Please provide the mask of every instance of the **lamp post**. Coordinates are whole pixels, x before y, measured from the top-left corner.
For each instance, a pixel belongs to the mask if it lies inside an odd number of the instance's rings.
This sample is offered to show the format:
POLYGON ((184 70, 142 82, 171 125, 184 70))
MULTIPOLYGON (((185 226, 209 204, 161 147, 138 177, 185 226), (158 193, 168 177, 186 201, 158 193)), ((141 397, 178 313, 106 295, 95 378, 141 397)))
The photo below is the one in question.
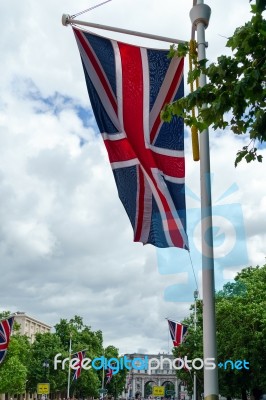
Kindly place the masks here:
POLYGON ((46 359, 43 363, 44 373, 44 378, 46 384, 47 374, 47 369, 49 368, 49 364, 47 360, 46 359))
MULTIPOLYGON (((43 363, 44 373, 44 383, 47 383, 47 371, 49 367, 49 363, 46 359, 43 363)), ((46 395, 44 394, 42 398, 46 399, 46 395)))

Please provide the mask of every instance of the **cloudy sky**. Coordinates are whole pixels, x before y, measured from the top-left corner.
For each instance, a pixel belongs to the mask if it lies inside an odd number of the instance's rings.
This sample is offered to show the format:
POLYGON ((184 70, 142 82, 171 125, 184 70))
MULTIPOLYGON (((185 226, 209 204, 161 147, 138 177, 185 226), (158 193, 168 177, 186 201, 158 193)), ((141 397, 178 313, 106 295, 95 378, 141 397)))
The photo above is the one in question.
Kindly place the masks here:
MULTIPOLYGON (((41 2, 33 0, 12 0, 0 4, 1 23, 0 106, 0 283, 1 290, 0 310, 22 311, 51 325, 63 318, 71 318, 76 314, 82 316, 86 324, 103 331, 105 345, 113 344, 118 347, 121 353, 143 351, 156 353, 169 350, 169 339, 166 316, 180 321, 187 315, 196 286, 188 252, 179 249, 163 250, 133 242, 131 227, 118 197, 111 170, 91 110, 78 51, 71 28, 61 26, 62 13, 74 14, 97 4, 96 0, 46 0, 41 2)), ((211 133, 211 161, 213 177, 213 196, 215 223, 216 286, 219 287, 244 266, 265 264, 265 219, 266 209, 265 164, 241 165, 234 169, 235 153, 243 144, 230 134, 211 133)), ((191 32, 189 13, 193 0, 113 0, 79 18, 96 23, 188 40, 191 32)), ((212 17, 205 36, 208 42, 207 57, 212 60, 225 51, 226 38, 249 17, 249 1, 209 0, 208 4, 212 9, 212 17)), ((192 161, 190 140, 186 139, 187 200, 191 256, 201 296, 199 212, 199 164, 192 161)), ((152 47, 168 48, 168 44, 131 37, 122 37, 115 33, 100 32, 112 38, 152 47)))

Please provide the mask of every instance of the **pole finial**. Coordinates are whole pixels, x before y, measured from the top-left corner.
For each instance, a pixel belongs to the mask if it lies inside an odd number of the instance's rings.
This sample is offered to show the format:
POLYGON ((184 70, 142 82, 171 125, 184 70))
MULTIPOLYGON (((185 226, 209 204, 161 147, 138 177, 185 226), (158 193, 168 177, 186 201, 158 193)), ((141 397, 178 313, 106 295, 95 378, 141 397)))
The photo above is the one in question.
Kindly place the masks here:
POLYGON ((62 17, 62 23, 65 27, 66 26, 69 24, 70 15, 68 14, 63 14, 62 17))
POLYGON ((190 18, 193 26, 196 28, 198 23, 202 23, 206 26, 204 27, 207 28, 209 23, 211 13, 211 9, 208 5, 204 4, 196 4, 198 5, 194 5, 190 12, 190 18))

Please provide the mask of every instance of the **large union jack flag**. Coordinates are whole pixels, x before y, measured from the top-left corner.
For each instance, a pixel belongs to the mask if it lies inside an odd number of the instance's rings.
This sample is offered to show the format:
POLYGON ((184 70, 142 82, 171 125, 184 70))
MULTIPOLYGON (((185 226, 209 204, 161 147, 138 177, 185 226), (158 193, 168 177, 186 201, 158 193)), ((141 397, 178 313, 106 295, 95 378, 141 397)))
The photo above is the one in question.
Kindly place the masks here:
POLYGON ((170 333, 173 343, 174 347, 177 347, 183 342, 188 330, 187 326, 184 325, 178 322, 173 322, 175 321, 168 320, 169 329, 170 333))
POLYGON ((77 380, 80 376, 82 368, 82 362, 85 357, 85 351, 80 351, 72 355, 72 360, 73 358, 77 359, 77 363, 75 364, 75 368, 76 368, 73 376, 73 380, 77 380))
POLYGON ((185 173, 184 150, 184 124, 181 118, 174 117, 171 123, 163 123, 160 118, 160 113, 164 105, 182 96, 184 91, 183 76, 183 58, 176 58, 171 59, 167 58, 168 51, 143 48, 108 39, 73 27, 82 60, 88 91, 95 117, 106 147, 120 197, 134 230, 134 241, 153 244, 158 247, 179 247, 188 249, 186 224, 184 179, 185 173))
POLYGON ((0 323, 0 364, 4 359, 6 355, 10 340, 10 338, 14 321, 14 317, 10 317, 10 318, 3 320, 0 323))

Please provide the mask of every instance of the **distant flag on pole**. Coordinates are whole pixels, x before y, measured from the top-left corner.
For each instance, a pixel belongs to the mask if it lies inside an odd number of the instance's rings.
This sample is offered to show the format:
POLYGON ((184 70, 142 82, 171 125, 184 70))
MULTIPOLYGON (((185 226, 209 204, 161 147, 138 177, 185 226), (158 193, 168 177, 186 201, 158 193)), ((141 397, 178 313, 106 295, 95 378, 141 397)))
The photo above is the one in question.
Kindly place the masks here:
POLYGON ((112 40, 73 27, 81 57, 88 91, 95 117, 106 147, 121 201, 127 213, 133 228, 135 242, 149 243, 159 248, 172 247, 188 249, 186 228, 185 191, 184 126, 183 119, 174 116, 171 123, 161 122, 160 113, 164 105, 183 96, 184 92, 183 71, 183 58, 168 58, 169 51, 143 48, 112 40))
POLYGON ((0 364, 2 363, 6 355, 10 340, 11 332, 12 334, 12 329, 14 321, 14 316, 1 321, 0 322, 0 364))
POLYGON ((178 322, 175 322, 171 320, 168 320, 169 329, 170 333, 173 343, 174 347, 178 347, 184 340, 185 337, 187 333, 187 326, 184 325, 178 322))
POLYGON ((74 373, 73 380, 77 380, 80 376, 82 367, 82 362, 85 357, 85 351, 80 351, 72 355, 72 359, 76 358, 77 360, 77 362, 75 364, 75 368, 76 368, 74 373))
POLYGON ((106 375, 107 379, 106 384, 110 383, 111 380, 113 375, 113 371, 109 366, 106 373, 106 375))

